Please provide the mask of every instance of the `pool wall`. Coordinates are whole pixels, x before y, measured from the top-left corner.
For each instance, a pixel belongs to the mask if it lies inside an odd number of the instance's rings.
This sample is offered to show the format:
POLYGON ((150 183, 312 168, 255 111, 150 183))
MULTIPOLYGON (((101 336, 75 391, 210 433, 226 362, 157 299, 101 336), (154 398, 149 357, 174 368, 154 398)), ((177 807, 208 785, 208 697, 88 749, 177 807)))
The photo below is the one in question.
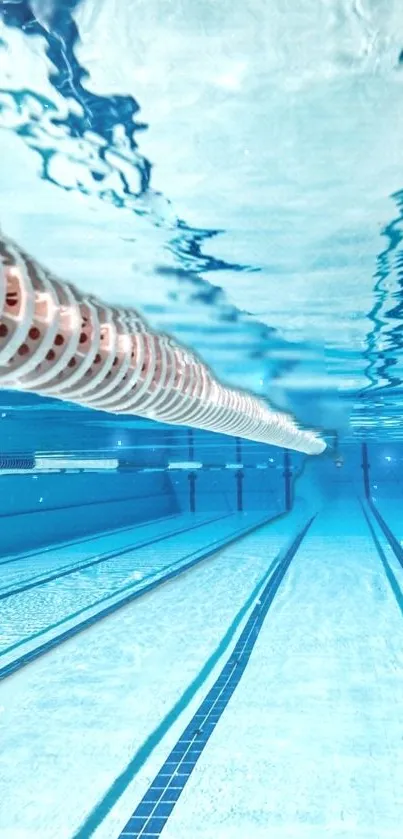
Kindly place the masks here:
POLYGON ((106 417, 100 412, 81 411, 64 404, 3 391, 0 396, 0 517, 2 530, 1 555, 19 552, 180 513, 261 513, 269 519, 291 507, 291 487, 293 475, 302 465, 304 457, 281 449, 212 433, 168 426, 127 417, 106 417))

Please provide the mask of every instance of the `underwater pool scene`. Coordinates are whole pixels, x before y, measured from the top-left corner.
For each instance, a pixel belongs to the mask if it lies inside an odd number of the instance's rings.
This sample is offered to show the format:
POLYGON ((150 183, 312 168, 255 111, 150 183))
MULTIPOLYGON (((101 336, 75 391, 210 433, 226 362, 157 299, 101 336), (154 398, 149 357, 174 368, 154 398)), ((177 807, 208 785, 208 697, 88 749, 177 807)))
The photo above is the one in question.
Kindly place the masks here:
POLYGON ((403 839, 403 46, 403 4, 395 0, 0 0, 0 838, 8 839, 403 839))

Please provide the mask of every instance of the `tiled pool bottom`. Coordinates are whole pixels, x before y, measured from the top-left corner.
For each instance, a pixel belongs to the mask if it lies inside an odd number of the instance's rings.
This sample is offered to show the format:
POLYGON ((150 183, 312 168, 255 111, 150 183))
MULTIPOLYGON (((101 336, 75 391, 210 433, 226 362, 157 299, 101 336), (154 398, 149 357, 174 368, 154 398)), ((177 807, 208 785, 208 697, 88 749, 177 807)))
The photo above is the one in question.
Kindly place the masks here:
MULTIPOLYGON (((403 818, 402 783, 402 600, 403 570, 372 512, 351 499, 320 512, 303 536, 305 522, 296 516, 266 526, 104 618, 3 680, 0 689, 2 740, 0 801, 8 803, 2 810, 0 829, 4 839, 74 837, 160 836, 172 839, 240 839, 260 837, 400 837, 403 818)), ((92 584, 88 576, 63 591, 62 579, 45 584, 54 588, 48 599, 55 611, 85 597, 92 584)), ((205 544, 229 533, 229 522, 202 524, 205 544)), ((26 606, 31 590, 19 593, 22 621, 40 619, 38 603, 26 606)), ((180 551, 202 550, 199 528, 180 538, 180 551)), ((26 586, 30 571, 12 580, 12 588, 26 586)), ((386 523, 399 539, 398 519, 386 523)), ((49 565, 37 570, 44 576, 54 573, 49 565)), ((189 523, 176 520, 175 529, 189 523)))

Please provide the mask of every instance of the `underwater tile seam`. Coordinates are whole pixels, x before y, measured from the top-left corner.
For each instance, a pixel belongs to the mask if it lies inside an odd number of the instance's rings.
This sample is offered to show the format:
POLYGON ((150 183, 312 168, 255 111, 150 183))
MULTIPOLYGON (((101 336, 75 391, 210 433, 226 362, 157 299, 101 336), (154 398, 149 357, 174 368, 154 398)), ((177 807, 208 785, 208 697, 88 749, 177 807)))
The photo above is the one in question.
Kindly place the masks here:
MULTIPOLYGON (((95 624, 136 600, 179 576, 227 547, 271 522, 274 518, 272 517, 260 521, 248 528, 239 530, 233 533, 229 539, 216 542, 210 545, 208 550, 164 575, 153 580, 146 585, 131 592, 120 600, 106 607, 38 646, 0 668, 0 682, 7 678, 85 630, 92 628, 95 624)), ((176 565, 192 555, 191 554, 174 563, 176 565)), ((24 643, 29 643, 29 639, 24 639, 24 643)), ((53 627, 49 627, 46 631, 50 631, 53 627)), ((86 607, 86 611, 92 607, 86 607)))
POLYGON ((241 679, 260 633, 265 619, 290 565, 315 518, 314 515, 296 537, 281 561, 274 571, 260 596, 234 649, 216 681, 174 747, 121 833, 117 839, 158 839, 170 816, 195 766, 241 679))
POLYGON ((204 522, 200 522, 190 527, 182 528, 160 536, 138 543, 134 543, 118 550, 106 552, 90 560, 75 566, 64 567, 64 569, 37 580, 28 582, 23 585, 4 591, 0 593, 0 601, 4 600, 49 583, 86 569, 103 563, 109 560, 122 556, 127 553, 138 550, 151 545, 157 544, 170 538, 190 532, 203 526, 203 525, 216 523, 230 517, 233 514, 227 514, 204 522))

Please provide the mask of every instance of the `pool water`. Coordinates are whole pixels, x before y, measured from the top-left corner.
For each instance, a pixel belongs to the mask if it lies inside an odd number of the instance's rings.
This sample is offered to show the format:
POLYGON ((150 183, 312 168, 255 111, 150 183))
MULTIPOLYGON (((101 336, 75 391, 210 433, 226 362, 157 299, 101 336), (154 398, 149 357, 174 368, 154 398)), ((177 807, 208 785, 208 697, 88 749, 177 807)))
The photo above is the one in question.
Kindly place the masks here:
POLYGON ((0 832, 2 839, 117 839, 121 837, 176 839, 400 839, 402 820, 403 571, 401 394, 402 162, 399 98, 403 76, 400 2, 367 0, 303 0, 294 8, 281 0, 214 3, 210 0, 4 0, 0 7, 0 193, 2 230, 55 274, 110 304, 137 308, 155 331, 166 332, 198 354, 223 384, 247 390, 322 435, 328 450, 318 457, 214 433, 97 411, 16 389, 0 390, 0 832))

